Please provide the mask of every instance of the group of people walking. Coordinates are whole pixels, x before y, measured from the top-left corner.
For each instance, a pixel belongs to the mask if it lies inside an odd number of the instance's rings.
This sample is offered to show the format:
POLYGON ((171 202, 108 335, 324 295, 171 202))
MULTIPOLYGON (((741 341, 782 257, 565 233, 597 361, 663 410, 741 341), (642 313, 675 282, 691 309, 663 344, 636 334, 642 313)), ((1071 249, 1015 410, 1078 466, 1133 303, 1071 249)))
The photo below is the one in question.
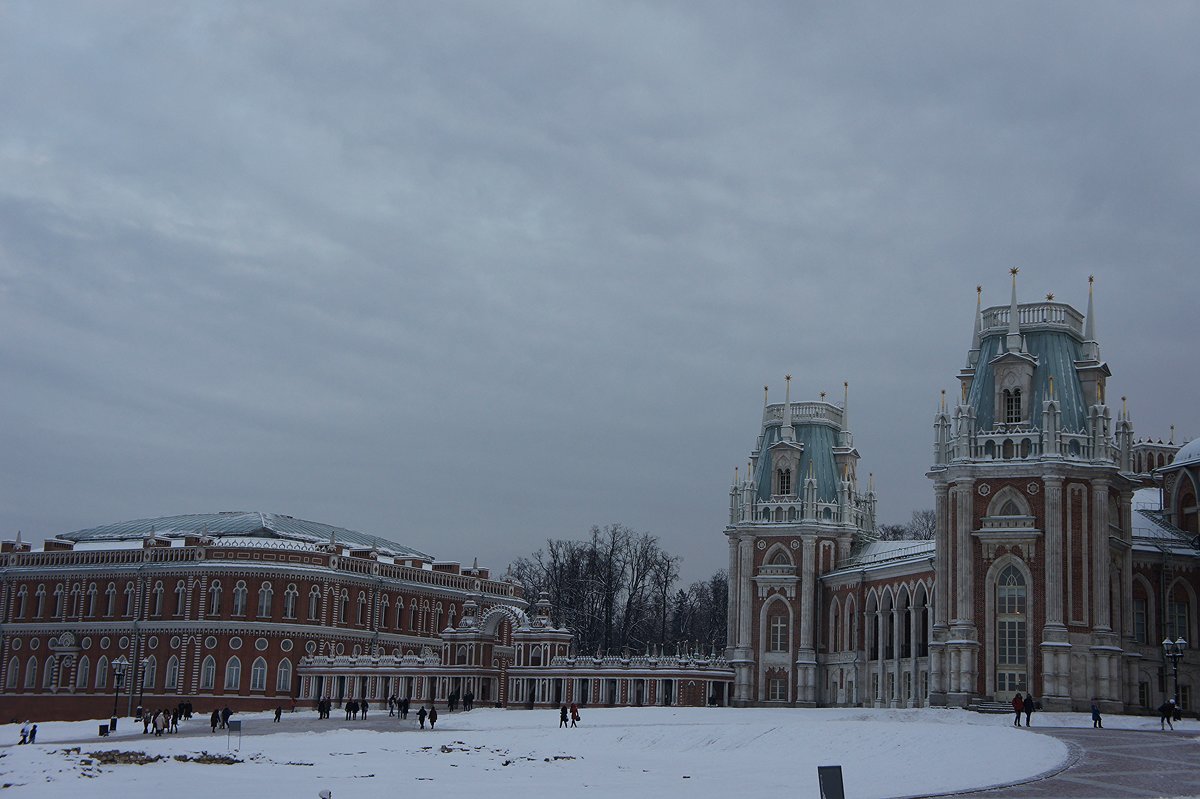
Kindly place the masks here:
POLYGON ((177 733, 179 721, 186 718, 190 718, 190 714, 185 710, 185 706, 181 703, 173 709, 160 709, 156 711, 143 710, 142 714, 143 728, 143 734, 148 734, 152 732, 155 736, 162 736, 165 732, 177 733))
POLYGON ((400 698, 394 695, 388 698, 389 717, 398 715, 400 719, 407 719, 410 707, 410 698, 400 698))
POLYGON ((220 710, 215 709, 211 712, 210 721, 212 732, 216 732, 218 728, 227 730, 229 719, 233 712, 227 705, 220 710))
POLYGON ((1021 718, 1023 713, 1025 717, 1025 727, 1030 726, 1031 715, 1035 710, 1040 709, 1039 704, 1032 694, 1028 693, 1023 696, 1018 692, 1012 700, 1012 706, 1015 713, 1014 726, 1021 726, 1021 718))
MULTIPOLYGON (((450 712, 454 712, 459 704, 460 694, 456 691, 449 694, 447 701, 447 707, 450 712)), ((467 691, 461 698, 464 711, 469 711, 473 709, 474 695, 472 691, 467 691)))
POLYGON ((571 703, 569 706, 564 704, 560 709, 560 728, 568 727, 577 727, 580 717, 579 709, 576 703, 571 703))

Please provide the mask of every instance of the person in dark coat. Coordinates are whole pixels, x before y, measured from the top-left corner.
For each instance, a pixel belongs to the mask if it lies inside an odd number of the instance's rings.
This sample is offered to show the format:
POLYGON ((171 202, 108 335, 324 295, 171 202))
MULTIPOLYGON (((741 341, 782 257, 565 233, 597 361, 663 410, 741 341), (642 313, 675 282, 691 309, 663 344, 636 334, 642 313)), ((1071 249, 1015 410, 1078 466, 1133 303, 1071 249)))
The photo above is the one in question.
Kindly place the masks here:
POLYGON ((1172 720, 1175 713, 1175 703, 1173 698, 1161 705, 1158 709, 1160 716, 1160 729, 1164 730, 1169 727, 1173 731, 1173 725, 1172 720))
POLYGON ((1091 713, 1093 724, 1093 728, 1103 728, 1101 713, 1098 705, 1095 699, 1093 699, 1091 705, 1091 713))
POLYGON ((410 709, 410 697, 405 697, 400 704, 400 718, 406 720, 410 709))
POLYGON ((394 695, 388 697, 388 703, 389 717, 395 716, 396 702, 396 698, 394 695))
POLYGON ((361 716, 364 721, 367 717, 368 703, 366 699, 365 699, 360 702, 360 706, 361 716))
POLYGON ((212 732, 215 733, 220 723, 220 712, 214 708, 211 715, 210 720, 212 732))
POLYGON ((419 710, 417 715, 421 730, 425 728, 425 721, 427 714, 426 710, 422 704, 419 710))
POLYGON ((227 706, 222 709, 221 714, 221 729, 227 729, 228 722, 232 712, 230 708, 227 706))
POLYGON ((473 707, 474 696, 473 692, 469 691, 465 694, 464 701, 464 709, 467 711, 471 711, 473 707))
POLYGON ((1024 698, 1023 707, 1025 718, 1025 726, 1030 727, 1031 716, 1036 707, 1036 701, 1031 692, 1027 692, 1024 698))
POLYGON ((33 724, 30 729, 29 734, 28 743, 33 745, 36 741, 37 731, 37 724, 33 724))
POLYGON ((436 709, 436 707, 431 704, 431 706, 428 717, 430 726, 431 731, 435 726, 438 715, 436 709))
POLYGON ((576 703, 572 703, 570 706, 570 715, 571 721, 570 725, 572 728, 577 727, 577 724, 580 719, 579 709, 576 703))
POLYGON ((274 722, 279 723, 281 719, 282 713, 282 707, 278 705, 275 710, 274 717, 274 722))
POLYGON ((1017 693, 1012 700, 1011 704, 1015 713, 1014 726, 1021 726, 1021 717, 1022 715, 1024 702, 1021 694, 1017 693))
POLYGON ((560 728, 568 727, 569 710, 565 704, 560 707, 560 728))

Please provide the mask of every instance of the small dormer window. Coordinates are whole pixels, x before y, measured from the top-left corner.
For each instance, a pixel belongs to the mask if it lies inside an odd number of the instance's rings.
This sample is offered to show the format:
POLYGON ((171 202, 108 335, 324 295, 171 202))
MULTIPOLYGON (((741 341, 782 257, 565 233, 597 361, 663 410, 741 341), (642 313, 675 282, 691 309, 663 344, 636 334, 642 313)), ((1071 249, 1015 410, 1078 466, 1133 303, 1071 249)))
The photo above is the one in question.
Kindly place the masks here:
POLYGON ((1018 388, 1003 391, 1004 409, 1004 421, 1011 424, 1020 422, 1022 418, 1021 407, 1021 390, 1018 388))
POLYGON ((777 494, 782 495, 787 495, 791 493, 791 469, 776 469, 777 483, 777 494))

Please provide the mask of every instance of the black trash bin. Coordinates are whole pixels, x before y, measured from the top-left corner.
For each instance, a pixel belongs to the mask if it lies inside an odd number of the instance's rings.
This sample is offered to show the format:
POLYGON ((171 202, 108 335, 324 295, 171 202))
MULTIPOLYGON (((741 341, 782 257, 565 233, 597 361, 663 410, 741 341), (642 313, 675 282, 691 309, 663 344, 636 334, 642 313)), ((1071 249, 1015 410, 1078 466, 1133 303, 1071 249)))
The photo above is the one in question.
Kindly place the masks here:
POLYGON ((117 722, 118 720, 116 716, 112 716, 110 719, 109 728, 110 733, 117 731, 117 722))
POLYGON ((109 733, 109 724, 99 724, 99 737, 107 737, 109 733))

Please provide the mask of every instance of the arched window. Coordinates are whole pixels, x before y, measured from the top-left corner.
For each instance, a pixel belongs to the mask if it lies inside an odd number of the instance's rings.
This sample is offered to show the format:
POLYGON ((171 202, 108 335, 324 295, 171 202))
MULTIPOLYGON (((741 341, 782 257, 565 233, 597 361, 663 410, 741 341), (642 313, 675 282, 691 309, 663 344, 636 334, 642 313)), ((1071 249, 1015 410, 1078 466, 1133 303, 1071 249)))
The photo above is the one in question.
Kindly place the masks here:
POLYGON ((144 689, 153 689, 155 684, 157 675, 157 662, 155 656, 151 656, 143 662, 142 679, 142 685, 144 689))
POLYGON ((348 617, 348 613, 349 597, 348 590, 343 589, 337 606, 338 610, 336 622, 340 624, 345 622, 348 617))
POLYGON ((212 616, 220 616, 221 595, 222 589, 220 581, 214 581, 210 586, 208 590, 209 594, 209 606, 208 613, 212 616))
POLYGON ((367 602, 365 592, 360 592, 358 598, 356 616, 356 624, 361 625, 365 624, 366 620, 366 606, 367 602))
POLYGON ((175 595, 175 607, 174 616, 183 616, 185 611, 186 603, 186 585, 184 580, 178 580, 174 591, 175 595))
POLYGON ((64 587, 61 583, 55 586, 54 592, 55 602, 54 617, 62 617, 65 613, 65 601, 66 594, 64 587))
POLYGON ((320 588, 315 585, 310 588, 308 603, 308 620, 313 621, 318 620, 321 594, 320 588))
POLYGON ((388 596, 385 594, 381 596, 379 610, 377 616, 379 627, 385 627, 387 623, 388 614, 390 606, 390 602, 388 596))
POLYGON ((106 608, 105 617, 113 617, 115 613, 116 591, 115 583, 110 582, 106 589, 106 608))
POLYGON ((152 612, 154 616, 161 616, 163 607, 164 587, 162 581, 156 581, 153 590, 153 610, 152 612))
POLYGON ((6 678, 6 689, 16 689, 19 680, 20 662, 18 656, 13 656, 9 662, 6 678))
POLYGON ((1023 576, 1016 566, 1009 564, 998 576, 995 589, 996 627, 996 685, 997 699, 1007 699, 1017 692, 1027 689, 1027 587, 1023 576))
POLYGON ((263 618, 269 618, 272 614, 273 590, 270 582, 263 582, 260 587, 258 594, 258 617, 263 618))
POLYGON ((285 658, 278 664, 276 692, 280 694, 290 694, 292 686, 292 664, 290 659, 285 658))
POLYGON ((125 608, 124 615, 127 617, 133 617, 135 614, 135 588, 133 582, 128 582, 124 591, 125 599, 125 608))
POLYGON ((88 687, 90 678, 90 659, 85 655, 80 658, 76 670, 76 689, 85 689, 88 687))
POLYGON ((403 597, 398 596, 395 611, 395 628, 398 630, 402 628, 402 622, 404 607, 403 597))
POLYGON ((233 616, 245 616, 246 612, 248 591, 244 580, 239 580, 236 584, 233 593, 233 616))
POLYGON ((90 618, 94 618, 96 614, 96 606, 98 595, 97 587, 95 583, 90 583, 87 593, 88 599, 88 605, 87 616, 90 618))
POLYGON ((27 607, 28 591, 26 585, 21 585, 17 593, 17 609, 16 618, 24 619, 26 615, 27 607))
POLYGON ((24 687, 27 689, 34 689, 37 684, 36 680, 37 672, 37 661, 35 656, 30 655, 26 664, 26 674, 24 687))
POLYGON ((49 689, 53 687, 55 678, 56 665, 54 656, 46 656, 43 677, 43 689, 49 689))
POLYGON ((296 619, 296 608, 298 600, 298 590, 296 584, 289 584, 285 592, 285 599, 283 617, 286 619, 296 619))
POLYGON ((103 690, 107 688, 107 679, 109 662, 107 656, 101 656, 98 661, 97 665, 94 685, 97 690, 103 690))
POLYGON ((409 625, 409 631, 417 631, 417 604, 415 600, 410 604, 409 625))
POLYGON ((791 483, 792 474, 790 469, 776 469, 777 494, 782 495, 787 495, 791 494, 791 483))
POLYGON ((35 618, 43 618, 45 610, 45 599, 46 593, 44 585, 39 584, 35 593, 36 603, 36 614, 35 618))
POLYGON ((173 655, 168 660, 165 673, 164 686, 164 690, 174 691, 178 689, 179 661, 177 657, 173 655))
POLYGON ((250 691, 265 691, 267 676, 267 665, 266 660, 262 657, 258 657, 252 662, 250 691))
POLYGON ((207 655, 202 663, 200 687, 201 690, 213 690, 215 683, 216 663, 215 658, 211 655, 207 655))
POLYGON ((240 659, 236 656, 231 656, 227 662, 225 674, 224 687, 225 691, 238 691, 240 688, 241 668, 240 659))
POLYGON ((786 566, 792 564, 785 551, 778 549, 772 555, 769 562, 769 565, 778 566, 786 566))

